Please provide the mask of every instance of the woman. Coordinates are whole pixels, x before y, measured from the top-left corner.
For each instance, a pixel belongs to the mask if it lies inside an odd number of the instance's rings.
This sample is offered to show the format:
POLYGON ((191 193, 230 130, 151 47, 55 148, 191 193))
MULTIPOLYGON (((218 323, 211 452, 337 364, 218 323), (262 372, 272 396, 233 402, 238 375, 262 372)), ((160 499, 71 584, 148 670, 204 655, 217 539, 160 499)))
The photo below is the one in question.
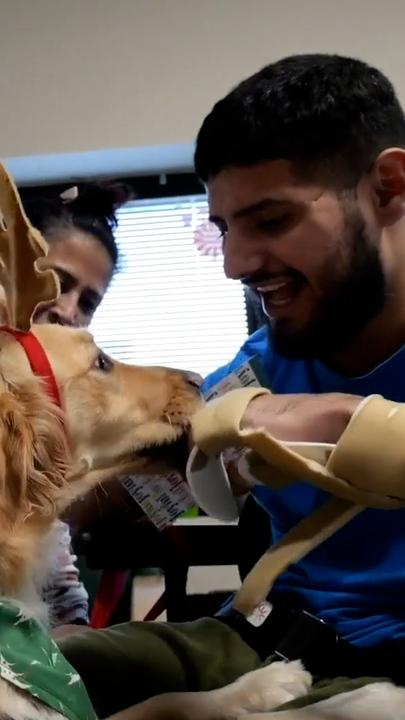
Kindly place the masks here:
POLYGON ((117 224, 116 210, 131 198, 130 190, 124 185, 116 183, 90 183, 81 187, 79 192, 77 188, 72 188, 55 199, 38 198, 23 202, 26 212, 33 225, 41 231, 49 245, 49 253, 45 265, 55 270, 59 277, 61 286, 61 295, 51 306, 38 312, 34 322, 43 323, 56 323, 78 327, 88 326, 110 282, 118 263, 118 251, 113 232, 117 224))
MULTIPOLYGON (((55 199, 43 198, 31 199, 24 202, 25 210, 33 225, 41 231, 49 245, 46 267, 52 268, 60 279, 61 293, 57 300, 46 308, 39 311, 35 318, 35 323, 55 323, 77 327, 88 327, 110 283, 118 262, 118 250, 114 237, 117 209, 131 198, 131 192, 127 186, 116 183, 90 183, 78 189, 72 188, 55 199)), ((52 626, 58 626, 59 635, 63 626, 88 624, 88 595, 80 579, 70 547, 71 543, 70 529, 65 523, 57 522, 58 547, 55 566, 50 573, 44 592, 44 597, 49 606, 52 626)))

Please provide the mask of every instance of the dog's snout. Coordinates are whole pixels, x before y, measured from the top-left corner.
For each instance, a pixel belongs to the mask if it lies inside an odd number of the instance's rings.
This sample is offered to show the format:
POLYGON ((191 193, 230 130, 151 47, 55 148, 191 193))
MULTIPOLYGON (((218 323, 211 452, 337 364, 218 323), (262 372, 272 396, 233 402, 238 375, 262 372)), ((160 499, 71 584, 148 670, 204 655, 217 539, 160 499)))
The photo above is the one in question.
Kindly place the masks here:
POLYGON ((190 386, 199 391, 200 391, 203 382, 203 378, 198 374, 194 372, 188 371, 187 370, 184 374, 185 379, 190 386))
POLYGON ((170 367, 166 367, 159 368, 167 372, 174 373, 181 376, 184 381, 194 389, 200 392, 203 382, 202 376, 197 373, 193 371, 170 367))

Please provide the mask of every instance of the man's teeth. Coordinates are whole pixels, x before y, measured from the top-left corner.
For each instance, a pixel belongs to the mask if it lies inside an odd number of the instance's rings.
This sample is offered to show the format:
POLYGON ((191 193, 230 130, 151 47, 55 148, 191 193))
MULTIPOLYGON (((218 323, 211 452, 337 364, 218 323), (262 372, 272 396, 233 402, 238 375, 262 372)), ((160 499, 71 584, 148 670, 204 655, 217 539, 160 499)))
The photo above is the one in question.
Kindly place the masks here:
POLYGON ((282 281, 276 281, 266 284, 267 285, 257 287, 257 291, 261 293, 272 292, 278 290, 287 285, 292 281, 289 280, 286 280, 282 281))
POLYGON ((274 306, 281 306, 289 303, 296 293, 297 287, 293 278, 286 277, 273 280, 256 288, 257 292, 261 294, 264 302, 267 302, 274 306))

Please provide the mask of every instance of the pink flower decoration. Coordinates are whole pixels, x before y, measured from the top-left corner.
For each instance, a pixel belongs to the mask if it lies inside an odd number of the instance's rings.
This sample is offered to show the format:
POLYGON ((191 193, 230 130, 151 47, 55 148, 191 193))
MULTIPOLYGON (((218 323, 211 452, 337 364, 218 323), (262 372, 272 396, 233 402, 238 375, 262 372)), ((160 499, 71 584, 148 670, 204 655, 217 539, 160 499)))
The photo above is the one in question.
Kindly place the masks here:
POLYGON ((215 258, 222 253, 222 239, 218 228, 212 223, 207 220, 197 227, 194 236, 194 242, 199 252, 203 255, 208 255, 215 258))

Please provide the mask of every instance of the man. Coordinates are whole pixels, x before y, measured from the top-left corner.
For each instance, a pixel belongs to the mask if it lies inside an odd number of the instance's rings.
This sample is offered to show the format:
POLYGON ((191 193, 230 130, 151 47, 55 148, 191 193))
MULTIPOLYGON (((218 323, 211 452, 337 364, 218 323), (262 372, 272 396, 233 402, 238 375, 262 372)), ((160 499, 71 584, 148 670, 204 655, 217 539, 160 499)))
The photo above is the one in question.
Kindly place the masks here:
MULTIPOLYGON (((374 393, 405 403, 405 117, 391 85, 381 73, 359 61, 328 55, 300 55, 275 62, 239 85, 213 108, 199 131, 195 157, 196 171, 207 187, 211 218, 222 234, 226 276, 247 284, 260 298, 269 323, 250 338, 229 365, 206 379, 206 391, 251 357, 260 362, 274 395, 253 401, 244 420, 249 425, 265 426, 282 440, 337 442, 363 397, 374 393)), ((405 511, 388 512, 367 510, 279 579, 271 596, 277 614, 282 607, 283 632, 275 633, 271 625, 252 633, 227 610, 218 618, 177 626, 135 624, 66 642, 64 648, 70 660, 82 674, 99 710, 105 713, 165 690, 214 688, 255 667, 280 645, 294 622, 303 618, 315 651, 314 666, 319 676, 383 674, 405 682, 405 614, 403 600, 405 592, 405 511), (121 706, 102 696, 100 679, 113 671, 121 706), (336 654, 327 638, 330 631, 339 635, 336 654), (137 677, 142 677, 142 689, 136 688, 137 677), (317 618, 308 621, 304 610, 317 618)), ((276 494, 267 488, 256 488, 253 494, 271 517, 272 536, 276 540, 325 499, 314 487, 298 483, 276 494)), ((286 652, 297 653, 297 643, 290 642, 286 652)))

